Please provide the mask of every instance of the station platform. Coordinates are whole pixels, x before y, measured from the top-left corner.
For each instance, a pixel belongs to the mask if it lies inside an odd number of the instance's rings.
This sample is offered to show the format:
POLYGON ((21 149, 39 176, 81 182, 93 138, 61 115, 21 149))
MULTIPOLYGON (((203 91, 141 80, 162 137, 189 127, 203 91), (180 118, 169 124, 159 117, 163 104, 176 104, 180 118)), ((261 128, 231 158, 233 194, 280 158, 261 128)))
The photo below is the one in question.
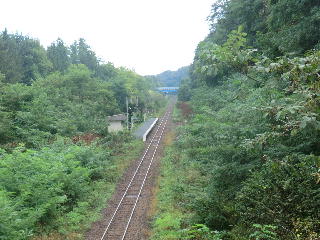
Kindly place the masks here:
POLYGON ((150 118, 141 125, 138 129, 134 131, 133 135, 137 138, 142 139, 144 141, 146 141, 148 135, 156 124, 158 120, 158 118, 150 118))

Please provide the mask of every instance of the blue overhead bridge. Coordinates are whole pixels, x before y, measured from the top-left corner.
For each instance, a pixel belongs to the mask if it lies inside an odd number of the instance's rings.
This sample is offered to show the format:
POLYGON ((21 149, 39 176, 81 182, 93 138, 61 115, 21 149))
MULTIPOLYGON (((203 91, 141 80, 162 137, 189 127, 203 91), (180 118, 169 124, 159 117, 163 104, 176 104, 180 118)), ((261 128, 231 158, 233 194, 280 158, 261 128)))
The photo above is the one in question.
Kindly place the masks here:
POLYGON ((157 90, 158 92, 166 94, 177 94, 177 93, 179 89, 179 87, 158 87, 157 90))

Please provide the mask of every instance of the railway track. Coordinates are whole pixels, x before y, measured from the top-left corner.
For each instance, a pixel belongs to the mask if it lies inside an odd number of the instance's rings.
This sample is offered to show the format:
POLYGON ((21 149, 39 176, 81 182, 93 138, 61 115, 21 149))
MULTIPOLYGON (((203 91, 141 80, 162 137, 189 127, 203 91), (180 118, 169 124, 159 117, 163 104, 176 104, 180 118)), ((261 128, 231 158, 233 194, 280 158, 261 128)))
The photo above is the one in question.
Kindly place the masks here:
POLYGON ((124 190, 121 198, 118 202, 113 212, 112 216, 104 230, 103 234, 101 236, 100 240, 116 240, 135 239, 130 232, 130 224, 132 224, 134 215, 142 192, 146 182, 156 154, 166 127, 168 120, 172 114, 173 104, 170 104, 167 111, 161 119, 156 127, 152 132, 147 143, 147 147, 137 166, 133 175, 130 181, 127 185, 124 190))

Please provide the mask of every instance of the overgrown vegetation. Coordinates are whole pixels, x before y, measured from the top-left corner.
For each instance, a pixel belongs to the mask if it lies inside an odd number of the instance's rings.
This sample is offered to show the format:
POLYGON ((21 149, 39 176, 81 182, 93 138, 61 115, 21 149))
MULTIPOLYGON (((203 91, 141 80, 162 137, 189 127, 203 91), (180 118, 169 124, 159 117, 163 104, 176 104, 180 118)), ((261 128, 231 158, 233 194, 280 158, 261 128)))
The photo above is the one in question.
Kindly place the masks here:
POLYGON ((155 225, 154 239, 248 239, 315 240, 320 238, 320 208, 318 199, 320 195, 319 175, 320 169, 320 83, 320 65, 319 38, 313 38, 319 35, 319 3, 315 1, 265 1, 255 0, 245 1, 227 0, 214 3, 211 19, 212 32, 204 41, 199 44, 191 70, 191 80, 185 82, 179 96, 180 100, 188 101, 193 110, 193 115, 178 133, 176 142, 164 161, 164 185, 159 197, 159 211, 155 225))
POLYGON ((111 63, 101 63, 85 41, 81 39, 68 47, 59 39, 45 50, 37 40, 16 34, 10 34, 5 30, 0 35, 0 235, 0 239, 18 240, 48 236, 55 239, 80 239, 83 229, 99 217, 99 212, 113 191, 118 178, 132 159, 137 157, 141 150, 142 143, 137 142, 126 132, 115 134, 108 133, 107 116, 126 111, 126 99, 139 99, 139 104, 129 101, 130 109, 136 112, 138 117, 147 111, 158 111, 162 105, 162 96, 152 91, 153 82, 125 68, 115 68, 111 63))
MULTIPOLYGON (((122 143, 113 148, 107 147, 102 143, 98 146, 92 145, 67 143, 62 139, 49 146, 38 150, 28 150, 21 147, 16 149, 10 154, 3 152, 1 154, 0 172, 1 186, 1 238, 6 239, 25 239, 32 236, 54 234, 55 239, 80 239, 81 233, 90 223, 98 218, 100 211, 113 192, 115 185, 125 166, 140 153, 142 145, 140 142, 122 143)), ((117 140, 125 140, 126 135, 117 140)))

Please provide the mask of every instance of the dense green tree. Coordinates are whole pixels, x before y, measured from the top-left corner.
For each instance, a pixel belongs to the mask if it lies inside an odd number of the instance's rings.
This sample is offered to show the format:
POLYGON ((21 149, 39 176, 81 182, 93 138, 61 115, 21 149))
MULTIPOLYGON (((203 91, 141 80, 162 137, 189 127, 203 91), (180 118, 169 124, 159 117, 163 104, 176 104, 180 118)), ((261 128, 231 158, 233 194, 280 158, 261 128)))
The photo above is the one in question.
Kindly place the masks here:
POLYGON ((40 45, 39 41, 17 34, 8 34, 6 30, 0 35, 0 70, 6 77, 5 81, 11 83, 16 83, 18 82, 26 84, 31 84, 32 81, 39 77, 44 76, 51 71, 52 65, 46 56, 46 52, 44 48, 40 45))
POLYGON ((320 31, 319 30, 320 21, 319 17, 320 13, 320 2, 316 0, 312 0, 296 1, 292 0, 280 1, 269 1, 268 11, 269 13, 267 21, 267 31, 259 35, 258 41, 260 41, 259 46, 271 55, 280 55, 293 52, 300 54, 310 49, 319 48, 320 31))
POLYGON ((71 62, 74 64, 83 64, 87 66, 90 70, 95 71, 96 71, 98 66, 99 62, 94 51, 92 51, 90 47, 83 38, 78 39, 80 40, 74 42, 70 47, 71 54, 70 52, 71 62))
POLYGON ((22 56, 23 72, 23 77, 21 82, 27 84, 31 84, 32 81, 40 77, 46 76, 51 70, 52 69, 52 65, 50 61, 48 60, 46 52, 44 48, 40 45, 39 41, 34 40, 29 38, 26 38, 19 43, 20 47, 19 55, 22 56))
POLYGON ((237 30, 233 30, 229 33, 226 41, 221 45, 214 43, 211 39, 207 39, 198 44, 194 61, 192 65, 192 76, 196 81, 200 81, 212 86, 217 85, 222 82, 224 78, 236 72, 247 74, 251 65, 256 61, 254 57, 256 50, 248 47, 246 36, 248 35, 243 30, 242 26, 239 26, 237 30))
POLYGON ((47 49, 47 53, 48 57, 52 63, 53 65, 53 70, 56 71, 64 72, 69 66, 71 62, 70 59, 69 54, 69 50, 67 46, 65 46, 64 41, 59 38, 55 41, 57 42, 53 42, 47 49))
POLYGON ((293 0, 274 1, 256 0, 221 0, 212 5, 212 13, 210 17, 212 32, 208 37, 216 43, 221 44, 226 40, 229 32, 235 29, 240 25, 244 26, 244 30, 248 35, 248 43, 252 46, 262 49, 271 56, 278 56, 287 53, 295 52, 299 54, 309 49, 315 48, 319 47, 319 21, 320 3, 316 0, 297 1, 293 0))
POLYGON ((96 72, 96 76, 101 79, 105 81, 109 81, 117 75, 117 70, 111 62, 106 63, 108 64, 99 64, 99 65, 96 72))
POLYGON ((211 34, 208 36, 211 38, 217 43, 222 44, 227 40, 227 36, 231 31, 235 29, 240 25, 244 26, 244 30, 248 35, 248 41, 250 45, 256 46, 256 37, 257 32, 265 32, 267 23, 266 22, 268 12, 268 8, 267 1, 263 0, 245 0, 241 1, 235 0, 218 0, 212 7, 210 19, 211 23, 211 34))
POLYGON ((122 111, 126 111, 126 98, 130 100, 131 99, 138 99, 140 111, 141 109, 153 103, 148 101, 150 94, 147 90, 152 88, 152 83, 145 78, 125 68, 119 68, 116 75, 112 78, 111 82, 111 89, 115 92, 115 96, 119 104, 122 111))
POLYGON ((15 39, 12 35, 8 34, 7 30, 5 30, 1 33, 0 38, 0 70, 4 75, 5 73, 5 82, 16 83, 16 82, 20 82, 23 77, 23 71, 22 60, 20 56, 19 55, 19 51, 16 40, 15 39))

